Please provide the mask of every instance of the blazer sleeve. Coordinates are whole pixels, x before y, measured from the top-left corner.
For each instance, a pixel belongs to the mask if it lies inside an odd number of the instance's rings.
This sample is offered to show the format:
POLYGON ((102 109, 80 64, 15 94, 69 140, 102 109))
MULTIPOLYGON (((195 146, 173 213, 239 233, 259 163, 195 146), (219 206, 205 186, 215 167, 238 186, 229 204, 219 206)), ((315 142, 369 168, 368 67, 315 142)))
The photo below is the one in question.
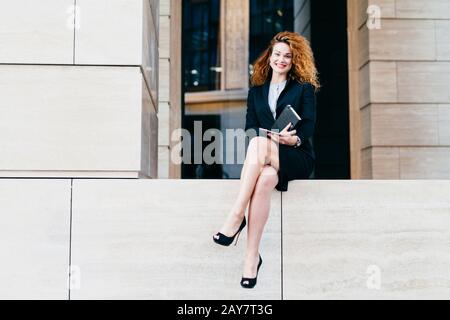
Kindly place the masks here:
POLYGON ((313 136, 315 128, 316 118, 316 100, 315 91, 313 85, 308 83, 304 85, 302 96, 302 107, 300 116, 302 119, 296 127, 297 134, 301 140, 301 143, 313 136))
POLYGON ((259 128, 260 126, 256 113, 252 88, 250 88, 248 94, 247 101, 246 122, 245 127, 245 131, 251 129, 255 130, 256 135, 259 136, 259 128))

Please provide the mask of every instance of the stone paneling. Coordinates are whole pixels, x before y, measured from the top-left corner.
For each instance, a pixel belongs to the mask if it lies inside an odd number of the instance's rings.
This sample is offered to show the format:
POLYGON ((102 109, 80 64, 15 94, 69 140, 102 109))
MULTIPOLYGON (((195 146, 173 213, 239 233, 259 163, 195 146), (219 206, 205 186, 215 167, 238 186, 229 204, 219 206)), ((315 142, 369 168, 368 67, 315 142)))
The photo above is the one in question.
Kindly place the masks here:
POLYGON ((38 5, 35 0, 15 0, 13 1, 1 1, 0 6, 0 63, 41 64, 73 64, 74 10, 74 0, 41 0, 38 5))
POLYGON ((397 0, 395 4, 396 12, 396 16, 399 18, 405 18, 410 19, 410 18, 433 19, 449 19, 450 7, 450 2, 446 0, 429 0, 425 1, 415 0, 397 0))
POLYGON ((170 124, 170 107, 168 103, 161 102, 159 107, 158 118, 159 123, 158 138, 158 145, 163 146, 169 146, 170 136, 169 128, 170 124))
POLYGON ((159 57, 169 59, 170 57, 170 40, 171 36, 170 27, 171 22, 169 16, 163 16, 160 18, 159 43, 159 57))
POLYGON ((450 148, 446 147, 429 147, 425 148, 413 147, 407 148, 400 148, 400 161, 401 179, 450 179, 450 168, 449 164, 450 154, 450 148))
POLYGON ((382 20, 382 27, 379 29, 374 29, 369 31, 370 45, 370 60, 436 60, 435 31, 435 25, 433 20, 403 20, 399 19, 393 20, 382 20))
POLYGON ((450 255, 447 250, 450 240, 450 206, 449 181, 337 181, 333 182, 295 181, 289 187, 291 191, 283 194, 283 299, 444 299, 450 294, 450 255))
POLYGON ((438 106, 430 104, 428 105, 421 105, 415 104, 411 105, 405 104, 398 105, 394 104, 376 104, 370 106, 371 114, 371 142, 373 146, 381 145, 382 146, 425 146, 436 145, 439 143, 438 110, 438 106))
POLYGON ((450 146, 450 104, 446 104, 448 105, 440 105, 438 106, 439 118, 439 145, 446 146, 450 146))
POLYGON ((427 103, 446 103, 450 102, 450 92, 449 88, 450 80, 450 62, 414 62, 397 62, 398 74, 397 84, 398 88, 398 98, 400 102, 427 103))
POLYGON ((242 233, 237 247, 227 248, 214 244, 212 237, 222 224, 238 191, 238 181, 210 180, 206 183, 199 180, 168 180, 74 180, 73 195, 76 201, 73 205, 72 238, 72 263, 79 268, 82 278, 80 289, 71 292, 71 299, 281 299, 281 244, 280 240, 281 194, 273 191, 271 213, 261 244, 261 254, 264 261, 258 277, 258 290, 243 290, 239 284, 242 272, 247 229, 242 233), (186 194, 185 190, 197 190, 186 194), (174 202, 173 194, 178 195, 174 202))
POLYGON ((66 171, 68 175, 72 171, 91 173, 96 171, 100 173, 109 172, 114 176, 114 172, 135 172, 136 177, 141 167, 142 99, 142 74, 138 67, 48 66, 0 66, 0 95, 2 99, 0 106, 0 142, 2 153, 0 160, 1 171, 66 171))
POLYGON ((225 40, 222 44, 225 46, 223 63, 224 63, 225 84, 223 90, 248 88, 248 73, 249 21, 249 2, 238 0, 227 0, 224 5, 225 11, 225 35, 225 40))
POLYGON ((0 212, 1 216, 0 231, 0 299, 43 300, 49 299, 63 300, 68 299, 69 287, 69 253, 70 219, 71 183, 69 179, 40 180, 36 179, 0 179, 0 212))
POLYGON ((370 147, 362 150, 362 161, 363 165, 362 170, 362 179, 400 179, 399 149, 400 148, 394 147, 370 147))
POLYGON ((450 61, 450 13, 449 15, 448 20, 435 20, 436 30, 436 40, 437 60, 443 60, 450 61))
POLYGON ((124 0, 77 0, 77 7, 80 11, 80 27, 76 30, 75 37, 75 64, 81 64, 108 65, 142 65, 142 59, 143 5, 143 0, 132 1, 124 0))

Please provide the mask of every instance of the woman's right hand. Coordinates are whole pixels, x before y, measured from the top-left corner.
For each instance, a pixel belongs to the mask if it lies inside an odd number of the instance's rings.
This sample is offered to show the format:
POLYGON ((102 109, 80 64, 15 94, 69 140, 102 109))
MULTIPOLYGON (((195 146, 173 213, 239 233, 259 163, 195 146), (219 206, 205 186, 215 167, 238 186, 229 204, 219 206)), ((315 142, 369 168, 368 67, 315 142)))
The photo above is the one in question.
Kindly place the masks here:
POLYGON ((269 137, 276 142, 282 144, 284 144, 292 146, 296 144, 297 140, 296 134, 296 130, 293 130, 289 131, 289 128, 290 130, 292 124, 290 122, 280 133, 279 135, 268 133, 269 137))

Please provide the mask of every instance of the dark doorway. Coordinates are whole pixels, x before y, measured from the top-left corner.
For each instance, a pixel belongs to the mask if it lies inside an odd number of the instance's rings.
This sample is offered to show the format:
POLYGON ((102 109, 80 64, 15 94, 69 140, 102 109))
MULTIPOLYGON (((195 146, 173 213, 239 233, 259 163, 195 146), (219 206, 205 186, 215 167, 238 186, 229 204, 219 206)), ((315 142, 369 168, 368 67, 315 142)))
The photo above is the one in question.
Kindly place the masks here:
POLYGON ((319 179, 350 179, 349 119, 348 74, 347 23, 347 11, 346 0, 327 1, 323 0, 311 0, 311 43, 314 53, 322 87, 317 97, 317 120, 316 133, 314 137, 314 146, 316 154, 316 166, 314 178, 319 179))
MULTIPOLYGON (((200 139, 208 129, 216 129, 221 127, 220 122, 220 115, 185 115, 184 118, 185 122, 184 127, 191 135, 189 144, 183 142, 183 150, 190 149, 189 155, 191 155, 189 163, 183 163, 182 166, 183 179, 220 179, 224 178, 224 172, 221 164, 216 163, 210 164, 206 164, 201 154, 198 158, 202 159, 201 163, 195 163, 195 143, 199 143, 195 139, 195 132, 194 128, 195 122, 199 122, 201 125, 200 139)), ((202 141, 202 146, 199 148, 202 153, 206 146, 212 142, 208 141, 202 141)))

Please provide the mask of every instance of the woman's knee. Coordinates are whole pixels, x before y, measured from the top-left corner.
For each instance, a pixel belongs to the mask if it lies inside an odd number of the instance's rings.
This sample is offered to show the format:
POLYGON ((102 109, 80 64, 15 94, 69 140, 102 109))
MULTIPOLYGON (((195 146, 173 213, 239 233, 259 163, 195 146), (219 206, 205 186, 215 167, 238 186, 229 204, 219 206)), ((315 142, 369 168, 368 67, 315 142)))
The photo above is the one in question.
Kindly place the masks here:
POLYGON ((256 192, 265 192, 270 191, 275 188, 278 182, 278 175, 276 169, 275 169, 271 166, 264 166, 258 179, 257 182, 255 189, 256 192))
POLYGON ((258 136, 256 137, 255 137, 250 140, 248 148, 251 149, 259 150, 260 149, 266 149, 269 142, 267 138, 258 136))
POLYGON ((255 158, 260 159, 260 161, 265 163, 269 155, 269 149, 268 147, 270 142, 267 138, 257 136, 259 137, 255 137, 250 140, 247 152, 247 157, 251 156, 252 158, 257 157, 255 158))

